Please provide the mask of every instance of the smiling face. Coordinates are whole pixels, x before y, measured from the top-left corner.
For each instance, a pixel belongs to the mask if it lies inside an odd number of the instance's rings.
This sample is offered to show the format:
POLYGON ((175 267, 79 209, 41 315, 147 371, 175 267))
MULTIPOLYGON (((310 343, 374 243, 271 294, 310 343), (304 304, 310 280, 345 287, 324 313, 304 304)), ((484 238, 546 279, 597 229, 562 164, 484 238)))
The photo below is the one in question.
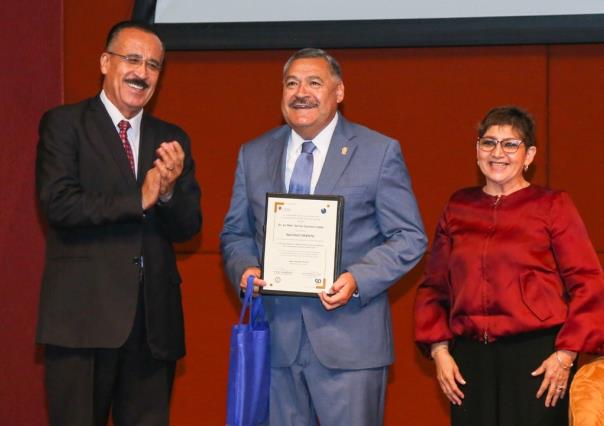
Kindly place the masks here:
MULTIPOLYGON (((494 194, 507 194, 526 185, 527 183, 522 174, 525 166, 530 165, 533 160, 537 149, 533 146, 527 149, 525 144, 521 144, 518 150, 512 154, 503 152, 500 142, 491 152, 485 152, 476 146, 478 165, 486 179, 486 184, 485 189, 487 193, 494 194)), ((496 125, 488 128, 483 137, 493 138, 500 141, 504 139, 518 139, 522 140, 522 135, 509 125, 496 125)))
POLYGON ((147 103, 153 95, 159 76, 159 70, 151 70, 146 66, 146 61, 154 61, 161 64, 163 59, 163 50, 160 40, 153 34, 134 28, 124 28, 116 37, 107 50, 117 54, 112 55, 105 51, 101 56, 100 61, 101 72, 104 76, 103 89, 110 100, 126 118, 130 118, 137 114, 147 103), (130 64, 118 55, 138 56, 144 60, 138 65, 130 64))
POLYGON ((285 121, 301 136, 307 140, 311 140, 322 130, 326 127, 336 114, 338 104, 344 100, 344 86, 341 80, 332 74, 328 62, 322 58, 301 58, 292 62, 284 76, 281 108, 285 121))

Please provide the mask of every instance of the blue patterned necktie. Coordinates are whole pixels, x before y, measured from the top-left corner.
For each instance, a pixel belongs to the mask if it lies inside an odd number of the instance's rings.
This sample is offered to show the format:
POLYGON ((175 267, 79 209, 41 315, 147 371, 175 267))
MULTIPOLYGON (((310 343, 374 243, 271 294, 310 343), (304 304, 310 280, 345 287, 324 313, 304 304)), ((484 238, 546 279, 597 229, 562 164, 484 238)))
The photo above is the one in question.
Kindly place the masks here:
POLYGON ((302 150, 296 161, 289 184, 289 194, 310 194, 310 190, 313 167, 313 152, 316 148, 312 141, 307 141, 302 144, 302 150))

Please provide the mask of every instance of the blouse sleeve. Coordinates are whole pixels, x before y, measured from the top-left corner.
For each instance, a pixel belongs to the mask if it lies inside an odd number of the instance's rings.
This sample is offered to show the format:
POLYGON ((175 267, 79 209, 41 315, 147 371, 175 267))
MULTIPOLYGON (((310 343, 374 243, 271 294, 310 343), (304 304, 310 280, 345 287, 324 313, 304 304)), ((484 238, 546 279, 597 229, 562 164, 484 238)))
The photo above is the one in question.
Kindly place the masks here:
POLYGON ((590 240, 583 222, 575 206, 567 193, 561 192, 555 196, 551 211, 550 233, 553 252, 568 296, 568 313, 567 318, 558 334, 556 341, 556 348, 569 350, 577 352, 598 353, 604 353, 604 277, 599 260, 590 240))
POLYGON ((448 267, 452 244, 447 221, 447 210, 446 208, 438 223, 436 230, 431 252, 429 256, 424 274, 417 289, 414 308, 415 328, 415 341, 424 354, 428 354, 432 343, 452 339, 453 335, 449 327, 450 289, 448 281, 449 272, 448 267))

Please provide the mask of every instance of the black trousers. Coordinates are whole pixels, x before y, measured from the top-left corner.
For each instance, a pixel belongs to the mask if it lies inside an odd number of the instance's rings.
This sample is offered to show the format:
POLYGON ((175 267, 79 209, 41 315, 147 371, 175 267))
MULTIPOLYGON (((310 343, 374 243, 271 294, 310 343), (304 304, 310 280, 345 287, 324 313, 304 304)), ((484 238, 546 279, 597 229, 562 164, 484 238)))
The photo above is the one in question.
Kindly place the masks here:
POLYGON ((157 360, 153 358, 147 343, 144 322, 145 317, 141 283, 137 311, 130 336, 122 347, 116 349, 78 348, 68 348, 51 345, 45 345, 45 381, 50 421, 50 426, 106 426, 110 411, 114 426, 154 425, 161 426, 169 424, 169 406, 176 362, 157 360))
POLYGON ((543 375, 535 377, 530 375, 554 350, 554 343, 558 328, 503 338, 495 342, 486 344, 473 340, 457 339, 452 349, 452 354, 467 384, 460 387, 465 395, 461 406, 451 405, 451 418, 453 426, 559 426, 568 425, 568 394, 563 400, 559 400, 555 407, 545 408, 545 395, 537 399, 536 394, 543 380, 543 375))

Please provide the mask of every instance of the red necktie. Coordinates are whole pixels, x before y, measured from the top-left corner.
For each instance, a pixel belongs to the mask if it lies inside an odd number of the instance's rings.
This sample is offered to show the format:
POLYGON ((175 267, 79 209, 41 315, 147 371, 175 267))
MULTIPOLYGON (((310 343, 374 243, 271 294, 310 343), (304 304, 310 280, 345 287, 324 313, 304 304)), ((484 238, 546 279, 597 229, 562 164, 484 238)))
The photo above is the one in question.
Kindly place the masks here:
POLYGON ((131 126, 129 122, 125 120, 123 120, 118 123, 119 131, 119 135, 125 152, 132 172, 136 176, 135 169, 134 158, 132 150, 127 135, 127 131, 131 126))

